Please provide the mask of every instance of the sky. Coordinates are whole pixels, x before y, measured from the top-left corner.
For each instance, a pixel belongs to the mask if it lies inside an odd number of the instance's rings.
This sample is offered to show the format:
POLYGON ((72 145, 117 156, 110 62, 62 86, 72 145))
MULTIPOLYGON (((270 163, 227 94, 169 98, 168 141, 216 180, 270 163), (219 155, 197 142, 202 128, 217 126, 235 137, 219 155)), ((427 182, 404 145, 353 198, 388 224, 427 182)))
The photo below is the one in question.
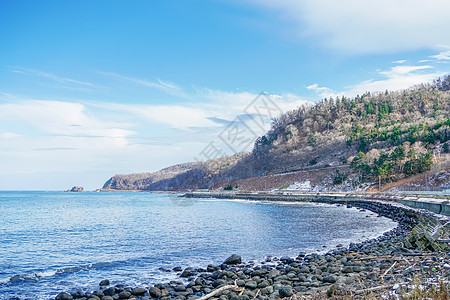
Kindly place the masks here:
POLYGON ((47 1, 0 0, 0 190, 63 190, 79 184, 89 190, 101 187, 106 180, 116 174, 150 172, 178 163, 203 160, 209 157, 251 150, 252 140, 270 127, 270 119, 279 113, 326 98, 345 95, 350 97, 370 91, 400 90, 450 73, 450 2, 446 0, 400 0, 396 1, 380 0, 193 0, 189 1, 157 0, 113 1, 109 0, 47 1), (265 118, 259 121, 253 117, 257 108, 266 107, 265 118), (241 143, 230 139, 231 128, 241 132, 241 143))

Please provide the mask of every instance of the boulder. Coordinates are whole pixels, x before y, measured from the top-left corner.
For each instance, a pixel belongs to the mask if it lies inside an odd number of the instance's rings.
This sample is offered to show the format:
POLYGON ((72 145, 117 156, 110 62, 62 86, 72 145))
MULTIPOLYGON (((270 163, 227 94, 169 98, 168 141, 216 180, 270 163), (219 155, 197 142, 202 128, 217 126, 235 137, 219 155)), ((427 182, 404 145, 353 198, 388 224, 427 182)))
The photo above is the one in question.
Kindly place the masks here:
POLYGON ((162 294, 160 289, 156 287, 151 287, 149 290, 150 296, 153 298, 160 298, 162 294))
POLYGON ((110 281, 107 279, 103 280, 99 283, 99 286, 109 286, 110 285, 110 281))
POLYGON ((294 293, 291 287, 289 286, 285 287, 283 287, 279 289, 279 294, 281 299, 282 298, 291 297, 294 293))
POLYGON ((73 296, 68 293, 62 292, 58 294, 55 298, 55 300, 73 300, 73 296))
POLYGON ((242 263, 242 259, 241 256, 234 254, 233 254, 224 261, 223 264, 230 265, 235 265, 240 264, 242 263))

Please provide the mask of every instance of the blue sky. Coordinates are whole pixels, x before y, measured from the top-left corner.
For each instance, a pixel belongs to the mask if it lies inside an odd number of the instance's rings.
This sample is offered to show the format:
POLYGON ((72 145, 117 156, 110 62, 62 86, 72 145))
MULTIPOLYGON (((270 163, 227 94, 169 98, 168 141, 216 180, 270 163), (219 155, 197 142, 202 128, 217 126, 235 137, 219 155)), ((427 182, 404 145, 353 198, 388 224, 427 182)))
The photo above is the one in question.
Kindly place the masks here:
MULTIPOLYGON (((172 164, 194 160, 211 141, 217 141, 225 126, 243 114, 246 107, 262 92, 266 92, 283 111, 330 96, 343 95, 353 96, 368 91, 398 90, 442 76, 450 72, 450 3, 443 0, 418 1, 356 0, 331 1, 327 0, 308 1, 304 0, 186 1, 22 1, 0 0, 0 189, 66 189, 73 185, 81 185, 89 189, 100 187, 110 176, 120 173, 153 171, 172 164)), ((225 153, 232 154, 231 150, 222 145, 225 153)), ((255 133, 260 134, 264 131, 260 128, 255 133)))

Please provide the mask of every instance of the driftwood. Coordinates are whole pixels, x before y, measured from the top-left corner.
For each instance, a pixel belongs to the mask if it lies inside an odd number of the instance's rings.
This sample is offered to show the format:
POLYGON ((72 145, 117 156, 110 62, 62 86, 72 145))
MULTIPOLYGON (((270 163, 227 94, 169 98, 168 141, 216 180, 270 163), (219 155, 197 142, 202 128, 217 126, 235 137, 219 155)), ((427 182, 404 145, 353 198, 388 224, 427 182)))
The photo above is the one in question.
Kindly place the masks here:
POLYGON ((381 259, 396 260, 400 260, 402 259, 398 257, 394 257, 390 255, 386 255, 384 256, 373 256, 363 257, 358 259, 354 259, 357 261, 366 260, 377 259, 381 259))
POLYGON ((432 255, 436 255, 434 254, 417 253, 402 253, 403 256, 423 256, 432 255))
POLYGON ((361 290, 358 290, 353 293, 358 294, 362 294, 371 292, 376 291, 387 289, 394 287, 393 283, 392 285, 388 285, 384 286, 385 285, 369 288, 361 290))
POLYGON ((243 291, 243 288, 241 288, 235 284, 236 285, 227 285, 217 289, 206 295, 198 299, 199 300, 205 300, 210 298, 220 293, 225 290, 231 289, 237 291, 243 291))
POLYGON ((383 278, 397 263, 397 261, 395 261, 384 273, 382 276, 383 278))

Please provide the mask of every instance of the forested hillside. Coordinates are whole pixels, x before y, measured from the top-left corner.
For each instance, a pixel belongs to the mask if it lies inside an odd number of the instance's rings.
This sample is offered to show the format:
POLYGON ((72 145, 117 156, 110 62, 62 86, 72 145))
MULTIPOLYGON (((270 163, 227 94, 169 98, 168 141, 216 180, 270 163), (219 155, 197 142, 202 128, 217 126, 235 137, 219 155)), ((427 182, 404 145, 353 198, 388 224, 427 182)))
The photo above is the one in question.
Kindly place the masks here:
POLYGON ((439 158, 449 152, 450 128, 450 77, 447 76, 430 84, 423 84, 403 91, 376 93, 366 93, 351 99, 346 97, 325 99, 312 106, 304 106, 285 113, 274 119, 270 130, 263 136, 257 139, 251 154, 240 154, 204 163, 193 163, 171 167, 151 174, 127 175, 115 176, 106 183, 104 188, 117 189, 160 190, 178 190, 182 189, 219 187, 238 188, 241 179, 270 174, 283 174, 302 171, 329 170, 333 176, 328 176, 328 182, 321 181, 329 190, 332 186, 357 188, 365 183, 380 180, 390 182, 428 170, 435 163, 439 163, 439 158), (117 184, 126 180, 127 184, 117 184))

